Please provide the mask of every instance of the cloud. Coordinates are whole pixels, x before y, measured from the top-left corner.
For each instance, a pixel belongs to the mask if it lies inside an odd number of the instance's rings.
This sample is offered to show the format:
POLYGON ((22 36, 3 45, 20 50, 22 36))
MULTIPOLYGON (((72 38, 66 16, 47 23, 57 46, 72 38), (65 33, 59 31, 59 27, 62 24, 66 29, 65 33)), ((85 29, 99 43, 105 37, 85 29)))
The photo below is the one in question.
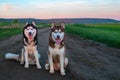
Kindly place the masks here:
POLYGON ((15 6, 9 3, 2 3, 1 8, 3 11, 8 11, 14 8, 15 6))

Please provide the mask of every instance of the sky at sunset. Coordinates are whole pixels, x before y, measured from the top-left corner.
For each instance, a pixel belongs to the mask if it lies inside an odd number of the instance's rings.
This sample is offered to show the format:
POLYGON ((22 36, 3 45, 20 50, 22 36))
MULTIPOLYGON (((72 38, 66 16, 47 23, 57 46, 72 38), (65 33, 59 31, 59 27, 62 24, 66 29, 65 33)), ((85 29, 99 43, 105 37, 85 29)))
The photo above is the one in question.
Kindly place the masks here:
POLYGON ((0 0, 0 18, 33 18, 42 19, 59 18, 110 18, 120 20, 120 0, 0 0))

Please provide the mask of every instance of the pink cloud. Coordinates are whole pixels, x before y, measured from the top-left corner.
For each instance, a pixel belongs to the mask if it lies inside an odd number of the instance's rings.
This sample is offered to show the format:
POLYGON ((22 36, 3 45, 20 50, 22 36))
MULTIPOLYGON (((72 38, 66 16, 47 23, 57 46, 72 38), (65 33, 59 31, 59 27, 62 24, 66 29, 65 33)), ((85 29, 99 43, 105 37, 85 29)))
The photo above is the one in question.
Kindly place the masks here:
POLYGON ((2 9, 3 11, 7 11, 13 8, 14 6, 12 4, 4 3, 2 5, 2 9))

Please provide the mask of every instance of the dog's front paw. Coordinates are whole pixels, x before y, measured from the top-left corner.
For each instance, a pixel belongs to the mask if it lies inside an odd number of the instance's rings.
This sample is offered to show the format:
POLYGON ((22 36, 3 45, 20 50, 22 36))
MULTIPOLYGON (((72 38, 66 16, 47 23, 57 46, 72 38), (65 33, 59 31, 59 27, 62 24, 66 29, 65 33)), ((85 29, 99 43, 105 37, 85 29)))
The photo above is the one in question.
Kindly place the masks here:
POLYGON ((38 67, 37 65, 37 69, 41 69, 41 68, 40 64, 38 67))
POLYGON ((50 70, 50 73, 54 73, 54 70, 50 70))
POLYGON ((63 76, 66 75, 65 71, 61 71, 61 75, 63 76))
POLYGON ((45 64, 45 69, 48 70, 49 70, 49 64, 45 64))
POLYGON ((29 65, 26 65, 23 67, 28 68, 29 68, 29 65))

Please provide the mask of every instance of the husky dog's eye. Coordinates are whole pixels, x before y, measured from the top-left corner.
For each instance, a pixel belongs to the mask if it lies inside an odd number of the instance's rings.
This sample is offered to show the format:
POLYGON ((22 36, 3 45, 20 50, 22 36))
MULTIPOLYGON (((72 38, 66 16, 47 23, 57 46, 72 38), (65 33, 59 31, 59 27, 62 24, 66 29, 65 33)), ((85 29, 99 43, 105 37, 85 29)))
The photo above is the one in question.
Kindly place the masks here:
POLYGON ((59 31, 60 32, 61 32, 60 28, 59 31))
POLYGON ((54 31, 57 32, 57 30, 54 31))
POLYGON ((61 33, 61 30, 59 28, 59 33, 61 33))

